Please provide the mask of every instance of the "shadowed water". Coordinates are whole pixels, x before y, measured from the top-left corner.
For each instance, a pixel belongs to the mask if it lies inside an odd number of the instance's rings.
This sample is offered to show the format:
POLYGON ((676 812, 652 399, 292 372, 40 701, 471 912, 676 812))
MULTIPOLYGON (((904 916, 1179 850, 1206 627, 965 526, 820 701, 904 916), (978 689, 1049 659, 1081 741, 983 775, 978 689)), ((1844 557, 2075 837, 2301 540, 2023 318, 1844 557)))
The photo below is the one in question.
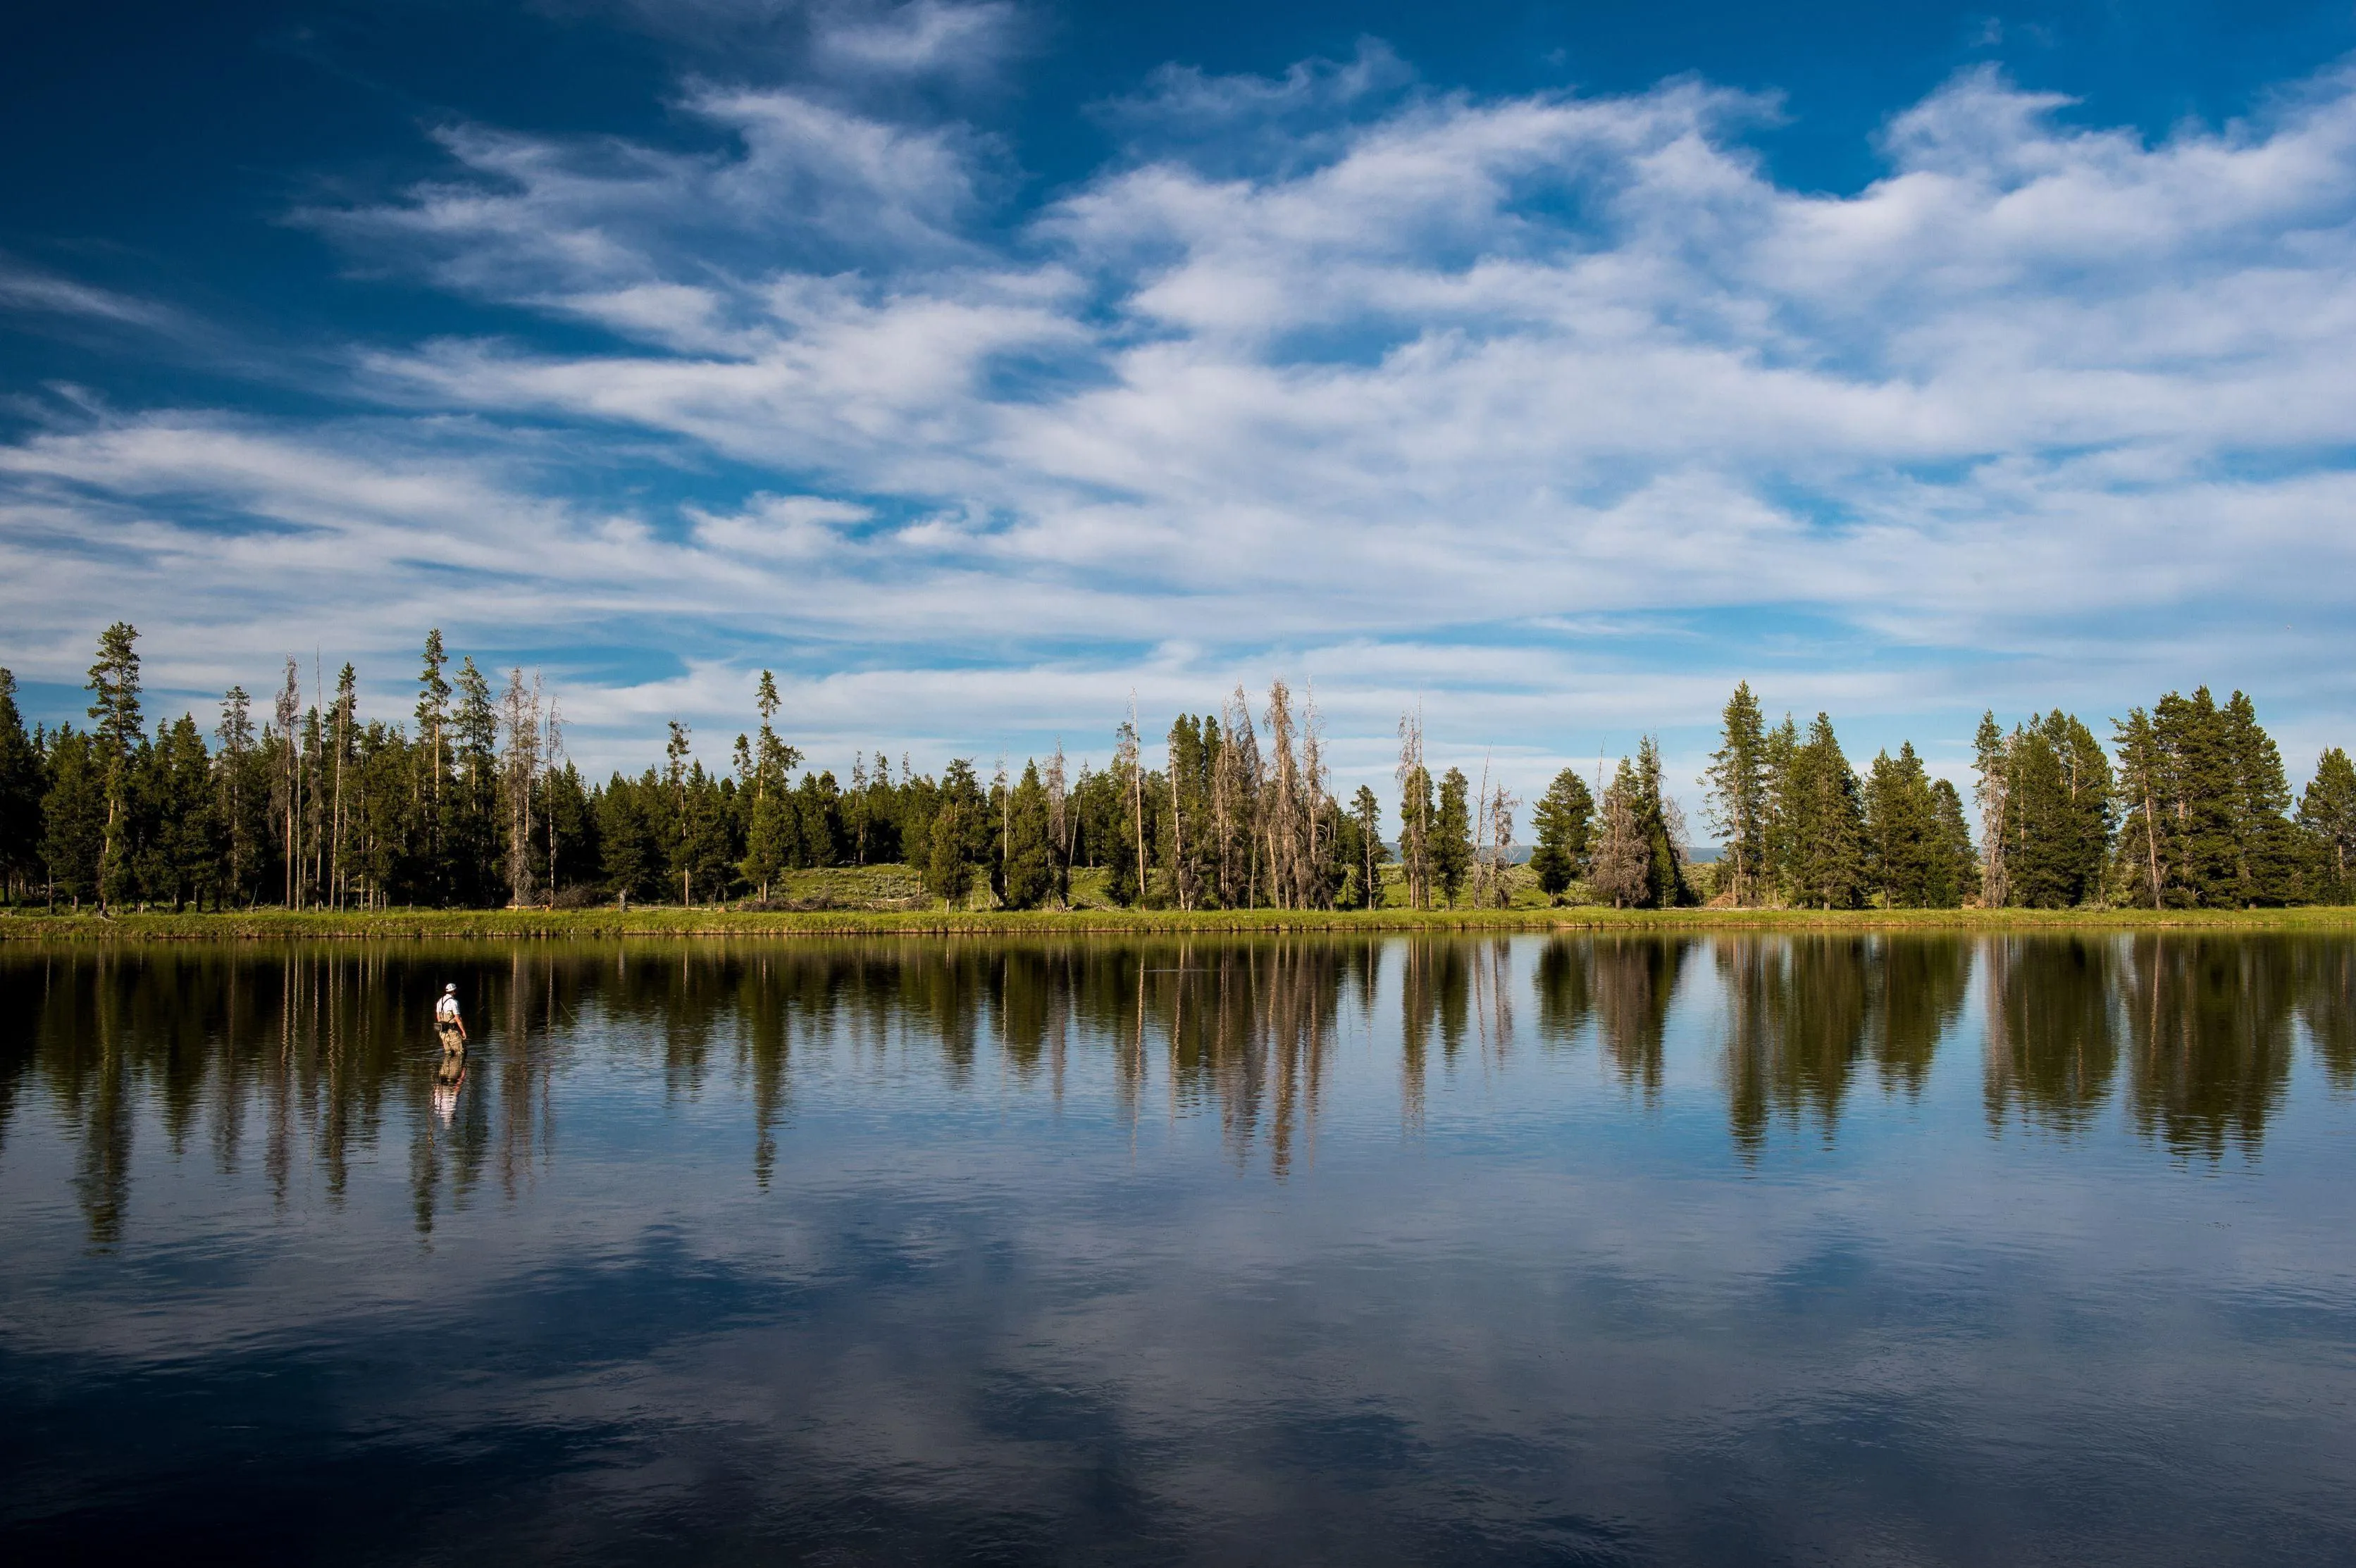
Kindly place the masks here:
POLYGON ((2356 941, 2162 935, 1976 939, 1869 936, 227 946, 0 951, 0 1543, 15 1561, 232 1551, 244 1561, 1520 1563, 2340 1563, 2356 1545, 2356 941), (458 983, 476 1044, 446 1061, 429 1025, 444 981, 458 983))

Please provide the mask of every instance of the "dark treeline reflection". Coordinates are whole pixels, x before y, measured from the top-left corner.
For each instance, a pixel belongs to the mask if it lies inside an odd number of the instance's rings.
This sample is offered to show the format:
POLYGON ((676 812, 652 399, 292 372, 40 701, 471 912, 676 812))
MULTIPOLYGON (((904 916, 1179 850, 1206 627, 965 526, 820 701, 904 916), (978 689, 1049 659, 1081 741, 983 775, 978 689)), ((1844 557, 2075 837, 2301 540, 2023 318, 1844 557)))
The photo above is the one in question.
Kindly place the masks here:
POLYGON ((1062 1103, 1077 1051, 1130 1119, 1165 1093, 1170 1115, 1215 1115, 1232 1159, 1285 1178, 1309 1157, 1345 1022, 1380 1056, 1396 1051, 1401 1120, 1419 1126, 1435 1072, 1507 1061, 1520 1010, 1534 1002, 1535 1036, 1550 1054, 1587 1045, 1636 1103, 1657 1104, 1679 1040, 1721 1049, 1729 1126, 1740 1157, 1758 1159, 1777 1125, 1831 1139, 1861 1081, 1886 1096, 1916 1096, 1966 1018, 1978 972, 1987 1124, 2076 1136, 2115 1104, 2132 1130, 2181 1157, 2254 1153, 2286 1091, 2300 1038, 2336 1089, 2356 1093, 2356 944, 2342 940, 2162 934, 2131 936, 1725 936, 1011 943, 902 941, 686 944, 83 948, 0 952, 0 1154, 36 1086, 68 1130, 76 1196, 96 1245, 122 1235, 137 1128, 228 1173, 258 1169, 280 1202, 298 1178, 343 1201, 355 1160, 404 1158, 418 1231, 490 1184, 510 1193, 553 1153, 562 1069, 580 1052, 648 1067, 675 1099, 724 1080, 747 1100, 752 1174, 767 1185, 795 1106, 797 1060, 822 1051, 841 1064, 913 1049, 957 1089, 971 1084, 981 1063, 1062 1103), (434 997, 456 980, 477 1043, 454 1085, 429 1029, 434 997))
POLYGON ((1971 976, 1972 944, 1960 937, 1805 936, 1723 939, 1716 944, 1717 966, 1724 1000, 1730 1122, 1736 1146, 1754 1157, 1775 1123, 1796 1128, 1812 1120, 1829 1141, 1860 1064, 1870 1061, 1882 1092, 1919 1095, 1936 1050, 1962 1012, 1971 976))
POLYGON ((1986 944, 1987 1017, 1984 1059, 1987 1115, 2066 1135, 2082 1129, 2121 1093, 2134 1128, 2177 1155, 2220 1158, 2231 1150, 2256 1154, 2267 1122, 2286 1094, 2296 1040, 2302 1025, 2325 1074, 2342 1092, 2356 1088, 2356 946, 2340 940, 2157 934, 2098 940, 1997 939, 1986 944))

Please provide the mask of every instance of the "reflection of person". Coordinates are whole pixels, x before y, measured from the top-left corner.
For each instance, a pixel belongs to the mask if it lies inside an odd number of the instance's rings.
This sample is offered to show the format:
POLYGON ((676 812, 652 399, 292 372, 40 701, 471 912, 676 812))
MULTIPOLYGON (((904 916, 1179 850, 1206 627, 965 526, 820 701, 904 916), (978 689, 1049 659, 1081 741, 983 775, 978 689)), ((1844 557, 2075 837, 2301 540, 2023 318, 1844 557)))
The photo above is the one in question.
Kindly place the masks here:
POLYGON ((442 1036, 445 1050, 463 1046, 466 1042, 467 1035, 461 1015, 455 982, 445 985, 444 993, 438 1002, 435 1012, 436 1028, 442 1036))
POLYGON ((434 1110, 443 1124, 447 1125, 454 1120, 459 1089, 466 1078, 466 1054, 461 1048, 445 1052, 435 1071, 432 1099, 434 1110))

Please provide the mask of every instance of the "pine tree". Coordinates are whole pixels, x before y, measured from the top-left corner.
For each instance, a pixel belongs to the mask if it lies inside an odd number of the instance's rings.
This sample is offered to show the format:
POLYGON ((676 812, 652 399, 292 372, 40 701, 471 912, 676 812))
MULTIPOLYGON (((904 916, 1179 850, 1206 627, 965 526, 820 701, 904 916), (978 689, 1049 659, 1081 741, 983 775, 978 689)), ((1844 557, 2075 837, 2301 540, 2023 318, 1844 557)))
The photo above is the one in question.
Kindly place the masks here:
POLYGON ((421 839, 416 851, 432 902, 448 902, 454 889, 449 856, 446 801, 450 771, 449 699, 453 689, 443 675, 447 663, 441 631, 434 627, 425 638, 414 716, 418 746, 415 756, 419 770, 416 797, 421 839))
POLYGON ((1939 858, 1937 804, 1925 771, 1910 742, 1903 742, 1897 759, 1879 752, 1870 767, 1864 792, 1866 881, 1869 890, 1885 909, 1930 906, 1939 858))
POLYGON ((1640 827, 1645 837, 1648 862, 1646 903, 1650 908, 1681 907, 1694 901, 1684 875, 1685 837, 1680 808, 1665 792, 1657 737, 1646 736, 1640 740, 1636 768, 1639 786, 1637 804, 1640 827))
POLYGON ((210 761, 202 737, 192 717, 184 713, 165 728, 150 753, 148 795, 153 814, 152 836, 139 880, 145 896, 160 901, 169 899, 177 911, 217 890, 221 860, 220 823, 214 802, 210 761))
POLYGON ((2237 689, 2220 714, 2230 793, 2234 870, 2232 901, 2243 907, 2287 903, 2297 894, 2298 847, 2287 816, 2292 800, 2277 747, 2257 721, 2252 700, 2237 689))
POLYGON ((470 655, 461 658, 451 728, 455 741, 456 812, 451 814, 449 837, 458 901, 477 907, 493 902, 500 880, 498 851, 499 832, 498 740, 498 718, 488 680, 478 669, 470 655))
POLYGON ((84 900, 97 898, 106 835, 108 797, 104 765, 90 736, 63 724, 49 741, 46 771, 48 785, 43 801, 42 859, 52 904, 59 897, 70 898, 77 912, 84 900))
POLYGON ((991 827, 986 803, 969 761, 957 758, 944 771, 940 784, 940 797, 932 817, 925 881, 927 891, 953 907, 966 900, 971 890, 975 867, 988 859, 991 827))
POLYGON ((1720 749, 1711 754, 1711 765, 1706 774, 1712 826, 1722 838, 1721 863, 1729 876, 1728 890, 1738 907, 1758 903, 1771 884, 1766 867, 1770 803, 1768 740, 1761 708, 1747 681, 1740 682, 1723 709, 1720 749))
POLYGON ((1023 773, 1011 792, 1006 816, 1006 843, 1002 901, 1007 908, 1020 910, 1038 908, 1052 896, 1055 882, 1049 848, 1047 799, 1035 762, 1027 762, 1023 773))
POLYGON ((1472 864, 1473 848, 1469 795, 1470 782, 1460 769, 1451 767, 1441 779, 1430 842, 1432 872, 1450 908, 1453 908, 1472 864))
POLYGON ((744 797, 746 852, 740 871, 748 884, 758 887, 763 902, 768 901, 773 880, 796 857, 796 811, 787 791, 790 771, 802 761, 799 751, 778 739, 771 722, 781 705, 772 671, 761 671, 755 704, 760 719, 756 741, 748 745, 744 737, 738 737, 739 768, 744 797))
POLYGON ((2298 825, 2308 836, 2311 896, 2319 902, 2342 905, 2356 901, 2356 768, 2344 750, 2335 747, 2322 752, 2298 806, 2298 825))
POLYGON ((650 807, 663 787, 650 767, 640 780, 633 781, 616 772, 596 802, 601 869, 610 890, 625 910, 633 894, 647 900, 659 896, 660 875, 669 858, 661 829, 650 807))
POLYGON ((1864 882, 1863 814, 1860 788, 1841 751, 1828 716, 1820 712, 1808 731, 1808 739, 1793 752, 1790 766, 1790 843, 1787 895, 1795 905, 1822 909, 1853 908, 1861 901, 1864 882))
POLYGON ((97 875, 96 898, 104 910, 129 886, 128 843, 134 766, 145 738, 140 706, 140 660, 134 645, 138 633, 127 623, 117 622, 101 635, 97 661, 90 667, 88 688, 92 699, 87 711, 94 725, 89 736, 103 794, 105 821, 97 875))
POLYGON ((2170 798, 2172 785, 2170 763, 2150 715, 2138 706, 2123 720, 2113 720, 2118 765, 2114 783, 2115 797, 2122 816, 2115 862, 2115 882, 2134 891, 2129 900, 2152 909, 2165 906, 2169 880, 2163 864, 2162 842, 2169 830, 2163 803, 2170 798))
POLYGON ((1380 835, 1380 809, 1377 796, 1370 786, 1361 784, 1354 795, 1351 817, 1355 826, 1358 899, 1359 907, 1370 910, 1381 908, 1386 898, 1381 868, 1391 859, 1380 835))
POLYGON ((1596 807, 1591 791, 1573 768, 1559 771, 1534 809, 1535 846, 1529 867, 1550 901, 1559 902, 1566 891, 1586 871, 1590 822, 1596 807))
POLYGON ((16 699, 16 683, 11 671, 0 667, 0 892, 12 900, 21 899, 38 869, 42 835, 41 803, 47 785, 43 756, 25 728, 16 699))
POLYGON ((1933 805, 1933 842, 1929 878, 1925 886, 1924 905, 1933 908, 1957 908, 1980 885, 1980 871, 1960 795, 1952 782, 1943 778, 1933 781, 1930 787, 1933 805))
POLYGON ((221 717, 215 732, 219 747, 215 765, 216 807, 224 840, 225 877, 230 895, 252 905, 261 899, 271 832, 269 764, 259 744, 252 716, 250 697, 241 686, 232 686, 223 697, 221 717))
POLYGON ((2079 720, 2057 710, 2015 730, 2001 746, 2003 822, 2001 848, 2006 867, 2005 901, 2021 907, 2057 909, 2073 907, 2099 896, 2109 850, 2114 786, 2109 762, 2094 737, 2079 720))

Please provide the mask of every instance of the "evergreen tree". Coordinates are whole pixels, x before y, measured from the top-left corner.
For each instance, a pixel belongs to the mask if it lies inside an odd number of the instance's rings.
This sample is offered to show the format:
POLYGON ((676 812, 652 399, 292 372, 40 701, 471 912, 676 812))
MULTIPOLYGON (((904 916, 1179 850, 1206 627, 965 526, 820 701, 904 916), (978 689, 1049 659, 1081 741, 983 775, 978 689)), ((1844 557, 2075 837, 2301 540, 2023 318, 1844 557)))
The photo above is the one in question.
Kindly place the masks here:
POLYGON ((447 664, 441 631, 434 627, 425 638, 414 716, 417 726, 416 760, 419 771, 416 798, 421 837, 415 854, 432 902, 448 901, 455 885, 449 858, 447 797, 451 763, 449 701, 453 689, 443 673, 447 664))
POLYGON ((16 682, 11 671, 0 667, 0 892, 12 900, 21 899, 38 870, 42 838, 41 804, 47 786, 44 758, 25 727, 16 700, 16 682))
POLYGON ((744 736, 738 739, 742 793, 744 796, 746 853, 741 870, 745 881, 758 888, 763 901, 769 900, 771 882, 782 869, 799 859, 795 855, 798 815, 787 795, 787 777, 802 759, 799 751, 777 738, 772 721, 781 704, 772 671, 763 669, 755 697, 760 720, 756 741, 748 747, 744 736))
POLYGON ((2298 806, 2298 824, 2308 837, 2309 894, 2318 902, 2342 905, 2356 901, 2356 768, 2344 750, 2335 747, 2322 752, 2298 806))
POLYGON ((1535 845, 1529 867, 1550 901, 1557 902, 1587 869, 1590 821, 1595 810, 1594 795, 1574 769, 1566 768, 1558 773, 1534 808, 1535 845))
POLYGON ((130 887, 129 844, 135 769, 145 739, 140 705, 140 660, 134 645, 138 633, 127 623, 117 622, 102 634, 97 660, 90 669, 88 687, 92 698, 87 712, 94 723, 89 738, 104 800, 104 818, 95 897, 103 910, 130 887))
POLYGON ((216 813, 223 840, 224 875, 228 895, 252 905, 259 901, 265 885, 271 827, 269 765, 259 745, 251 712, 251 699, 241 686, 233 685, 223 697, 221 718, 215 732, 219 747, 215 765, 216 813))
POLYGON ((2230 898, 2241 907, 2284 904, 2297 897, 2299 868, 2298 844, 2288 818, 2292 800, 2277 747, 2256 720, 2254 702, 2238 689, 2219 713, 2229 786, 2234 869, 2230 898))
POLYGON ((1961 796, 1953 783, 1944 778, 1933 781, 1930 787, 1933 805, 1933 838, 1929 877, 1925 884, 1924 905, 1933 908, 1957 908, 1979 887, 1980 871, 1961 796))
POLYGON ((1758 701, 1746 681, 1740 683, 1723 709, 1720 745, 1704 779, 1709 793, 1711 824, 1722 838, 1720 864, 1729 877, 1727 890, 1739 907, 1759 902, 1772 884, 1766 870, 1770 805, 1768 738, 1758 701))
POLYGON ((1027 761, 1023 773, 1011 793, 1006 814, 1006 845, 1002 899, 1006 908, 1021 910, 1037 908, 1048 901, 1054 891, 1053 868, 1049 849, 1047 796, 1035 763, 1027 761))
MULTIPOLYGON (((976 865, 987 863, 990 852, 991 827, 986 800, 969 760, 957 758, 943 771, 938 802, 932 815, 925 882, 927 891, 954 906, 964 901, 971 891, 976 865)), ((1116 856, 1115 866, 1131 864, 1125 856, 1116 856)))
POLYGON ((1884 908, 1928 907, 1940 869, 1938 805, 1926 773, 1910 742, 1903 742, 1896 760, 1885 751, 1875 756, 1864 790, 1866 884, 1884 908))
POLYGON ((659 897, 662 875, 670 856, 655 807, 664 788, 651 767, 637 782, 615 773, 596 803, 601 869, 611 891, 625 910, 632 895, 649 901, 659 897))
POLYGON ((1786 892, 1790 901, 1803 907, 1834 909, 1855 908, 1861 901, 1865 876, 1861 790, 1837 742, 1829 717, 1820 712, 1811 726, 1806 741, 1793 751, 1789 766, 1789 855, 1786 892))
POLYGON ((449 815, 449 842, 457 901, 479 907, 498 901, 500 813, 498 805, 498 711, 487 679, 477 668, 470 655, 461 659, 451 725, 455 741, 455 811, 449 815))
POLYGON ((1468 780, 1460 769, 1451 767, 1441 778, 1430 843, 1433 874, 1450 908, 1453 908, 1472 864, 1473 848, 1468 780))
POLYGON ((145 897, 171 901, 176 911, 217 891, 221 861, 220 825, 215 806, 210 761, 201 734, 191 716, 183 713, 164 730, 150 754, 148 793, 152 833, 142 858, 139 881, 145 897))
POLYGON ((2005 901, 2023 908, 2071 908, 2098 896, 2109 847, 2114 787, 2109 762, 2098 742, 2080 720, 2056 710, 2013 731, 2001 747, 2005 901))
POLYGON ((1354 795, 1350 818, 1355 828, 1354 860, 1358 907, 1370 910, 1381 908, 1386 898, 1382 867, 1392 858, 1380 835, 1380 809, 1377 796, 1369 785, 1361 784, 1354 795))
POLYGON ((1678 907, 1694 901, 1684 874, 1684 837, 1682 818, 1676 803, 1665 793, 1657 737, 1646 736, 1640 740, 1636 768, 1639 790, 1636 805, 1640 827, 1645 839, 1648 864, 1646 905, 1657 908, 1678 907))
POLYGON ((1782 723, 1767 732, 1764 742, 1767 810, 1763 831, 1762 879, 1770 882, 1779 897, 1788 900, 1795 875, 1795 859, 1799 848, 1794 833, 1805 815, 1794 766, 1800 749, 1798 731, 1792 715, 1787 712, 1782 723))
POLYGON ((62 724, 49 742, 46 771, 48 783, 43 804, 42 857, 52 904, 60 897, 70 899, 77 912, 85 899, 97 899, 106 836, 108 795, 105 766, 89 735, 62 724))
POLYGON ((2162 840, 2168 830, 2162 803, 2169 798, 2172 784, 2170 762, 2149 713, 2136 707, 2125 720, 2114 720, 2114 738, 2119 762, 2113 787, 2122 816, 2115 864, 2115 880, 2129 891, 2129 901, 2153 909, 2165 906, 2169 881, 2164 869, 2162 840))

